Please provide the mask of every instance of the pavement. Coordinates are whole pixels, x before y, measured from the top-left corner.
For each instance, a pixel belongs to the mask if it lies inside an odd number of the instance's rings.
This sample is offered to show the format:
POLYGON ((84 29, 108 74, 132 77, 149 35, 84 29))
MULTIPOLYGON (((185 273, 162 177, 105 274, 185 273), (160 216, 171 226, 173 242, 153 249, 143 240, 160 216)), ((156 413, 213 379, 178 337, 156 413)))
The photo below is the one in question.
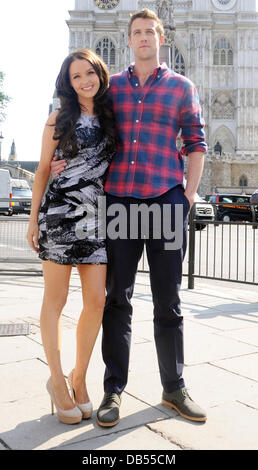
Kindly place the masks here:
MULTIPOLYGON (((201 279, 196 279, 194 291, 187 288, 187 280, 184 276, 181 292, 182 310, 184 315, 185 347, 185 359, 184 378, 191 397, 207 410, 208 416, 206 423, 195 423, 180 417, 176 411, 168 409, 161 404, 162 387, 160 381, 153 334, 152 299, 148 274, 138 272, 133 299, 134 310, 132 346, 131 350, 129 380, 122 397, 121 419, 118 425, 112 428, 100 428, 96 422, 96 412, 103 396, 103 382, 104 366, 101 354, 101 330, 94 349, 87 376, 87 386, 94 408, 93 418, 73 426, 60 423, 56 415, 51 415, 50 400, 44 385, 50 375, 41 340, 39 319, 43 290, 43 277, 35 273, 16 273, 2 272, 0 278, 0 323, 30 323, 30 335, 0 336, 0 402, 1 406, 0 421, 0 449, 29 450, 49 449, 62 450, 153 450, 157 451, 196 450, 258 450, 258 299, 257 286, 201 279)), ((66 377, 75 364, 75 340, 76 326, 82 305, 80 283, 77 271, 73 268, 69 297, 63 313, 62 365, 66 377)))

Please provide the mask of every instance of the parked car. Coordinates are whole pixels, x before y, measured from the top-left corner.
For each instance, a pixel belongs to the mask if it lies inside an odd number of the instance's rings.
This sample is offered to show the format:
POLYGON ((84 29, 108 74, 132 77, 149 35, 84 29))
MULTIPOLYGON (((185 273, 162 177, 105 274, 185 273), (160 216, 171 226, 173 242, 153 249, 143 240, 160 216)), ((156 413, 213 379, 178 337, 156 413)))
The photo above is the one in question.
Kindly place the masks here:
POLYGON ((222 203, 215 206, 216 208, 216 219, 225 222, 242 220, 243 221, 253 221, 253 210, 255 210, 256 216, 256 220, 258 220, 258 207, 254 208, 251 206, 246 206, 242 204, 248 204, 250 201, 250 196, 241 194, 229 194, 225 193, 223 194, 219 193, 217 194, 213 193, 205 196, 206 201, 213 203, 222 203))
POLYGON ((198 193, 196 193, 195 198, 195 212, 194 216, 196 220, 197 220, 203 223, 197 223, 195 224, 196 230, 202 230, 208 225, 202 222, 206 221, 214 221, 215 217, 214 209, 212 205, 204 199, 200 197, 198 193))
POLYGON ((24 198, 28 198, 31 200, 27 201, 18 201, 12 202, 13 210, 13 214, 17 214, 21 213, 30 214, 31 206, 32 192, 28 183, 26 180, 18 179, 11 179, 12 190, 12 194, 13 198, 18 198, 22 199, 24 198))
POLYGON ((9 171, 5 169, 0 169, 0 213, 7 215, 12 215, 13 211, 12 207, 12 203, 7 201, 8 202, 1 202, 1 199, 8 199, 12 197, 11 180, 9 171))

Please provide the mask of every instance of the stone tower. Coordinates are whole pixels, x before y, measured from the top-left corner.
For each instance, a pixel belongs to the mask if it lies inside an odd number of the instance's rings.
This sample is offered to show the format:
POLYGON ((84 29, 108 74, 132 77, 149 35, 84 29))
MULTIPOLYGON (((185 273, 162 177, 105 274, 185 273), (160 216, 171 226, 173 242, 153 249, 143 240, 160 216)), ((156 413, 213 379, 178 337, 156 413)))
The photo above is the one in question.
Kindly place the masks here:
POLYGON ((195 84, 198 90, 203 113, 206 124, 206 136, 209 149, 206 159, 204 173, 199 189, 201 195, 213 190, 218 186, 240 186, 244 184, 250 187, 258 187, 258 14, 256 10, 256 0, 75 0, 75 9, 69 12, 71 18, 67 21, 70 37, 69 51, 82 47, 89 47, 101 55, 107 64, 111 74, 126 69, 133 58, 127 43, 129 14, 144 7, 149 8, 157 12, 163 21, 166 33, 166 40, 161 52, 161 61, 166 61, 169 67, 191 79, 195 84))
POLYGON ((16 147, 14 139, 11 146, 11 148, 8 160, 11 161, 17 161, 16 147))

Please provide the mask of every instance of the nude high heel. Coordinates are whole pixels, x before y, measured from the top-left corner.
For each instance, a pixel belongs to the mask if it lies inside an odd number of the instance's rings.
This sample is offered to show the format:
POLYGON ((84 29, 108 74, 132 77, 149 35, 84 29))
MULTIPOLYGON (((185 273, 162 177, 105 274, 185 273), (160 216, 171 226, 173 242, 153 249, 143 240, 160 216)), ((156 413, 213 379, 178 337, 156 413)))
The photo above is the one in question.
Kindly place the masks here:
POLYGON ((60 422, 67 424, 76 424, 81 422, 82 418, 82 414, 80 410, 77 406, 71 409, 65 410, 59 407, 57 404, 52 385, 51 378, 48 379, 46 386, 47 390, 50 396, 51 402, 51 410, 52 416, 54 413, 54 405, 55 405, 57 412, 58 417, 60 422))
POLYGON ((80 410, 82 413, 82 419, 90 419, 92 415, 93 410, 93 406, 90 400, 89 402, 83 404, 79 403, 76 402, 74 389, 73 388, 73 370, 72 370, 69 375, 68 378, 68 382, 70 386, 72 397, 76 405, 80 410))

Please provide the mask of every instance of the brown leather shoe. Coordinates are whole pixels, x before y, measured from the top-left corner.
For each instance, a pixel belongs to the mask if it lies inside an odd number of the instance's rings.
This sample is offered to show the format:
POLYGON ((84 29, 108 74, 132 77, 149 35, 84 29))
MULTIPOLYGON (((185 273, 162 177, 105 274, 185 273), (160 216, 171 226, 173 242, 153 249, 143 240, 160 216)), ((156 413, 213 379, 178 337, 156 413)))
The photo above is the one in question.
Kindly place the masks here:
POLYGON ((207 417, 206 412, 197 404, 192 400, 188 393, 185 387, 170 393, 163 391, 162 398, 162 404, 167 407, 174 409, 183 417, 190 420, 202 422, 206 421, 207 417))

